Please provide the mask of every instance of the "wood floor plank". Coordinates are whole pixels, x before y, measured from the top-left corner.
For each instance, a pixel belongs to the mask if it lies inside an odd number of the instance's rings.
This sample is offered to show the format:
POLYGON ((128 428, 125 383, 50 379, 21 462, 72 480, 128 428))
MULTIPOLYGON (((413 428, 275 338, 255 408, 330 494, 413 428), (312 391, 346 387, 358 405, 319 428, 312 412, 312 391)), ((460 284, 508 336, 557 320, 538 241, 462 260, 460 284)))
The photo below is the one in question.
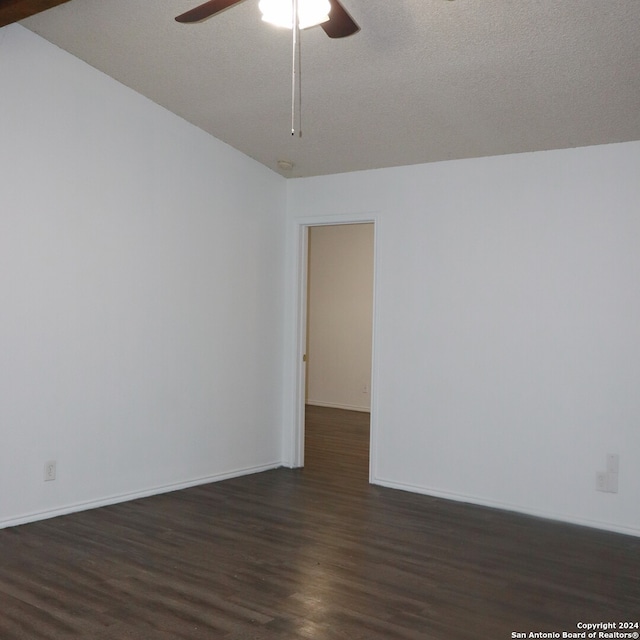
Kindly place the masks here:
POLYGON ((292 639, 335 640, 467 640, 511 638, 512 631, 576 631, 577 621, 609 621, 640 618, 640 539, 368 485, 368 449, 355 450, 360 445, 368 446, 368 415, 313 408, 307 466, 302 470, 280 469, 12 528, 0 531, 0 639, 5 640, 176 640, 288 640, 292 639))

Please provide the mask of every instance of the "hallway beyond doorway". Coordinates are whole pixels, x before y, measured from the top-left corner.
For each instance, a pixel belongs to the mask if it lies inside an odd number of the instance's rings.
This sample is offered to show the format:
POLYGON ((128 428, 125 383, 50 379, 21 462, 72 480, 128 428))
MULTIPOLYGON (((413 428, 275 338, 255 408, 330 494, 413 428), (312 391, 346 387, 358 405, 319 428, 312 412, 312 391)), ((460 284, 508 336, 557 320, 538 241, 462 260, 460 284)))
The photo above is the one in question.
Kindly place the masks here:
POLYGON ((310 405, 306 405, 305 416, 305 474, 316 476, 324 481, 338 484, 342 487, 357 487, 366 486, 369 481, 370 413, 310 405))

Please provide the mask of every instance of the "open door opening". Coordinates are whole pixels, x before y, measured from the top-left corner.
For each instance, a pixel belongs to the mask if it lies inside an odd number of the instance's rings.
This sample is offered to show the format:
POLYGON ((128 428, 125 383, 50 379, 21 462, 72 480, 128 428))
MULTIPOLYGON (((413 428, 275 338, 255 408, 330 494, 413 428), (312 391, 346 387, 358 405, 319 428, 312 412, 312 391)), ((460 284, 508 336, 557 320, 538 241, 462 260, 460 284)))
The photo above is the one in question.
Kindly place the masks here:
POLYGON ((308 230, 306 285, 306 355, 306 376, 304 388, 304 470, 326 480, 338 478, 342 484, 368 483, 370 476, 370 446, 374 269, 374 223, 311 226, 308 230))

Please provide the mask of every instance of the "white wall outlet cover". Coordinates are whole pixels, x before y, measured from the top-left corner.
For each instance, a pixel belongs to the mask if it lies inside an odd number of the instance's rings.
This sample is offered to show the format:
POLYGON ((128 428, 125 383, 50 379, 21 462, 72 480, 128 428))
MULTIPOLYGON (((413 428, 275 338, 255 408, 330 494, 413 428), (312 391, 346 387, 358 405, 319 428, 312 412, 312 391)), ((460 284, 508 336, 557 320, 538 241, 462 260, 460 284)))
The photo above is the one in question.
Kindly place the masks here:
POLYGON ((56 461, 49 461, 45 463, 44 474, 44 481, 52 481, 56 479, 56 461))

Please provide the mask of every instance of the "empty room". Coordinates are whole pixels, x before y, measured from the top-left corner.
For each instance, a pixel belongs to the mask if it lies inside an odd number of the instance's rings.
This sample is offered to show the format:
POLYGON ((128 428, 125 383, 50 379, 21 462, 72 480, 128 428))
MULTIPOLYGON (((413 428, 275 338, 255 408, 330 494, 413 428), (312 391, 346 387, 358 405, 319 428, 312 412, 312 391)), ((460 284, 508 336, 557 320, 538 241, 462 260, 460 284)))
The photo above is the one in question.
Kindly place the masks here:
MULTIPOLYGON (((244 0, 146 2, 142 0, 13 1, 0 3, 0 634, 1 640, 336 639, 638 638, 640 615, 640 7, 637 0, 517 3, 331 0, 315 19, 304 0, 286 0, 284 26, 270 24, 272 3, 244 0), (334 280, 322 282, 324 292, 342 292, 342 300, 312 302, 315 230, 341 228, 367 232, 367 300, 345 287, 360 267, 334 255, 323 260, 334 280), (330 305, 357 330, 341 343, 333 332, 324 344, 314 342, 330 305), (330 354, 338 370, 313 369, 330 354), (356 347, 367 356, 356 368, 356 347)), ((355 255, 359 239, 348 237, 346 255, 355 255)))

